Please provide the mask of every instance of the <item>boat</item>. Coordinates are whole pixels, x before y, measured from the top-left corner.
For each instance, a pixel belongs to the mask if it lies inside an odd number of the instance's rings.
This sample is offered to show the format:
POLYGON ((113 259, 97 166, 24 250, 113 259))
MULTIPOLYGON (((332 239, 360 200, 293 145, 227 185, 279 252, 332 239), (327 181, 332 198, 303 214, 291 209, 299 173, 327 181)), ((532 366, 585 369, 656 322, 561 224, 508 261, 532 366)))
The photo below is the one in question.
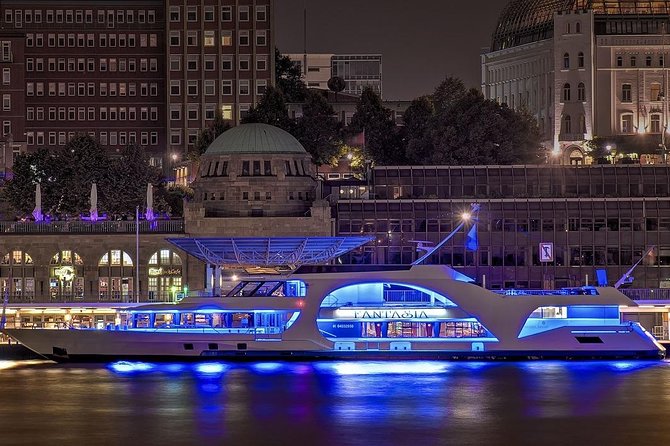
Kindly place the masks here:
POLYGON ((40 355, 56 361, 171 360, 346 359, 497 359, 558 358, 663 358, 666 350, 639 323, 621 322, 619 308, 637 304, 614 288, 590 286, 552 290, 487 290, 452 268, 442 265, 323 265, 301 267, 289 276, 245 277, 224 295, 213 297, 188 297, 177 303, 147 304, 121 310, 114 324, 88 329, 3 329, 4 333, 40 355))

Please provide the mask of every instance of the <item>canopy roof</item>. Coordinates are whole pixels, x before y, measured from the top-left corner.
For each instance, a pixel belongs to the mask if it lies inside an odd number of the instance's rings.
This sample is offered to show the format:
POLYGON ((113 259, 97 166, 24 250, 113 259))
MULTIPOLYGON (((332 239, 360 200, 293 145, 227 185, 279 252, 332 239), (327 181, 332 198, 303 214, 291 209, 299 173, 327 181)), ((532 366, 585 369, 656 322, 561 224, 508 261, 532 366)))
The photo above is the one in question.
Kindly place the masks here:
POLYGON ((247 268, 287 268, 291 269, 304 264, 323 264, 371 241, 375 237, 359 236, 353 237, 294 237, 226 238, 167 238, 169 242, 202 261, 222 267, 247 268))

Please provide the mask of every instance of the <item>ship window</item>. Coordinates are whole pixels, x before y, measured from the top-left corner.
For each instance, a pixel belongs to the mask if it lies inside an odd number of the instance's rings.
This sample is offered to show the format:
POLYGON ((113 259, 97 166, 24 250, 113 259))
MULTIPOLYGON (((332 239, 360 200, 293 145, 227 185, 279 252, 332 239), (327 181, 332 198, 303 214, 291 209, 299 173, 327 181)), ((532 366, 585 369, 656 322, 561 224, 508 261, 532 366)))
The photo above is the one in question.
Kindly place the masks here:
POLYGON ((575 339, 581 344, 602 344, 603 342, 601 338, 596 336, 576 336, 575 339))
POLYGON ((218 344, 216 343, 209 343, 208 345, 208 349, 211 350, 218 350, 218 344))
POLYGON ((194 348, 193 344, 191 343, 185 343, 184 345, 183 343, 184 349, 185 350, 193 350, 194 348))

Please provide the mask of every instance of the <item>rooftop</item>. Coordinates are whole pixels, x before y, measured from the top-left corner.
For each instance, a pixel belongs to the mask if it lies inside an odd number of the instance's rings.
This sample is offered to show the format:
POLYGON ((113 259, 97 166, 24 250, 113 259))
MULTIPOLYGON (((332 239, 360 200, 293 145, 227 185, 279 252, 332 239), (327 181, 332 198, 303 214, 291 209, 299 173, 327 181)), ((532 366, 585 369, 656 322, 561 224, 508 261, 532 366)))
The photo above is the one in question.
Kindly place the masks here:
POLYGON ((297 139, 287 132, 277 127, 271 125, 258 123, 251 123, 249 124, 242 124, 226 131, 214 140, 205 153, 205 156, 229 154, 257 154, 280 153, 289 153, 304 154, 307 152, 297 139))

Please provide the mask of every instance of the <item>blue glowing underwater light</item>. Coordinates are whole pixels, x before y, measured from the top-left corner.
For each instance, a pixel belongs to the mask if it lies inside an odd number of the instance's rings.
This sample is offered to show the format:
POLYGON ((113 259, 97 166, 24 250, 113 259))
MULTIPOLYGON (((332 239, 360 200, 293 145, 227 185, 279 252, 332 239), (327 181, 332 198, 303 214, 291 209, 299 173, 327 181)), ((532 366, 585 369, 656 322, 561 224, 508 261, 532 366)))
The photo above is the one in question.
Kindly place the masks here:
POLYGON ((194 365, 193 369, 195 373, 204 376, 210 377, 217 376, 222 374, 228 370, 229 366, 225 364, 212 362, 210 363, 199 363, 194 365))
POLYGON ((155 365, 150 363, 140 362, 119 361, 109 364, 108 368, 114 372, 120 374, 128 374, 153 371, 155 369, 155 365))
POLYGON ((260 373, 274 373, 284 368, 284 364, 277 362, 264 362, 262 363, 257 363, 252 365, 253 370, 260 373))

